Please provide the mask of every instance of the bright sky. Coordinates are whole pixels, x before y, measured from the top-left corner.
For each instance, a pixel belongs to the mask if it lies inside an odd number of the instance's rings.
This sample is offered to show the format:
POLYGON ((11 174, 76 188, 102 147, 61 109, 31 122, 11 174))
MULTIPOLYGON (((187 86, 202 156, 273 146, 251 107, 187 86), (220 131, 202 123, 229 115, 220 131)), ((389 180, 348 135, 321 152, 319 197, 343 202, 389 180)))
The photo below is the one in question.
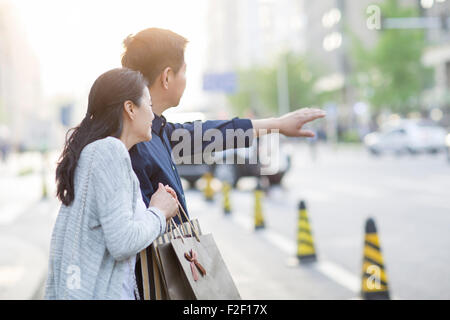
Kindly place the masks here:
POLYGON ((128 35, 149 27, 167 28, 182 35, 190 41, 186 51, 186 62, 188 66, 188 83, 181 105, 197 104, 201 96, 201 75, 205 52, 206 30, 206 0, 187 1, 183 0, 130 0, 124 1, 106 0, 13 0, 27 32, 30 42, 40 62, 45 96, 50 97, 56 94, 86 95, 95 78, 107 70, 120 66, 120 56, 122 52, 122 41, 128 35))

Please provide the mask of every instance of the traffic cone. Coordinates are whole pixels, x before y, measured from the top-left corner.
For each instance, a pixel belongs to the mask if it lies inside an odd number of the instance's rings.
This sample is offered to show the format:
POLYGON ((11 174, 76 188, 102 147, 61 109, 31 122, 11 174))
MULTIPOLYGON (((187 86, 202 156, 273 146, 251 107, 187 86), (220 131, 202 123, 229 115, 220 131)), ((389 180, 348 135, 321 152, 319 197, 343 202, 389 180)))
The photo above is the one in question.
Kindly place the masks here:
POLYGON ((301 263, 308 263, 317 261, 316 253, 313 239, 307 213, 305 202, 302 200, 299 204, 299 216, 298 225, 297 248, 297 257, 301 263))
POLYGON ((362 285, 361 294, 363 299, 368 300, 383 300, 390 299, 388 288, 388 283, 382 255, 374 219, 370 218, 366 220, 365 231, 365 237, 364 252, 362 276, 362 285))
POLYGON ((264 217, 263 218, 262 207, 262 201, 264 193, 261 186, 259 180, 256 188, 254 192, 255 199, 254 206, 254 216, 255 230, 261 229, 265 228, 264 217))
POLYGON ((223 194, 223 202, 224 212, 225 214, 229 214, 231 213, 230 198, 230 193, 231 187, 229 183, 227 182, 223 182, 222 188, 223 194))
POLYGON ((209 172, 208 172, 204 174, 203 178, 205 179, 206 183, 206 185, 204 189, 204 195, 206 200, 208 201, 212 201, 214 196, 214 191, 211 184, 212 184, 213 175, 209 172))

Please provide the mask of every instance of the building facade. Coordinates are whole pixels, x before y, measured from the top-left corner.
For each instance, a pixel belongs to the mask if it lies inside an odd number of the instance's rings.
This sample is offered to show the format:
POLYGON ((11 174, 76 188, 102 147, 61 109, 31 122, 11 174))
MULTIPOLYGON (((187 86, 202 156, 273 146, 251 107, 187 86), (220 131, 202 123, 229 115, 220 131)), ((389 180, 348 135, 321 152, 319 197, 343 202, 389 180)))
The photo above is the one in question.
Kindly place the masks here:
POLYGON ((42 101, 40 73, 38 60, 34 55, 27 41, 26 35, 20 24, 14 8, 9 1, 4 0, 0 0, 0 125, 2 128, 3 139, 8 139, 11 144, 15 146, 24 144, 35 136, 37 131, 35 124, 39 119, 42 112, 42 101))
POLYGON ((430 109, 437 108, 443 111, 443 117, 442 122, 447 125, 450 125, 450 0, 442 0, 438 1, 430 2, 431 7, 423 10, 424 16, 432 18, 438 18, 441 24, 435 28, 430 28, 427 32, 428 47, 423 58, 423 63, 434 68, 435 86, 426 92, 425 99, 430 109))

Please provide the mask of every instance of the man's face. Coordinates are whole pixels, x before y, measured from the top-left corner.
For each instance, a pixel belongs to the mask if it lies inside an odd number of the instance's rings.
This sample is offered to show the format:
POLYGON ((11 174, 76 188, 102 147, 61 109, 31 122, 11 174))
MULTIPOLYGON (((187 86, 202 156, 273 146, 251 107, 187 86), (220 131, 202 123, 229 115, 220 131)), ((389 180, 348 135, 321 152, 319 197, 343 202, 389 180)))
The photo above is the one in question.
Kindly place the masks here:
POLYGON ((186 63, 183 63, 183 64, 179 71, 175 74, 174 75, 172 83, 170 83, 169 87, 171 99, 171 102, 172 106, 178 106, 181 98, 184 92, 186 85, 186 63))

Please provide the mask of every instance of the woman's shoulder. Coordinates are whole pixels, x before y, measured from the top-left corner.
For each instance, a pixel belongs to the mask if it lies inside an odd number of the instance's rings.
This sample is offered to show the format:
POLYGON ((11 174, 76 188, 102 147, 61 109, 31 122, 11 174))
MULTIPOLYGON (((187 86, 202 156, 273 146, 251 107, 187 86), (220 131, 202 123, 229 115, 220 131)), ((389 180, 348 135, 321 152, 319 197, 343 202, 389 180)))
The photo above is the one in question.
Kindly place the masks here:
POLYGON ((130 161, 130 157, 128 151, 122 141, 114 137, 109 136, 105 138, 97 140, 87 145, 82 151, 81 158, 90 158, 94 162, 94 166, 98 166, 100 164, 105 164, 109 167, 111 167, 115 164, 126 164, 130 161))
POLYGON ((125 146, 122 141, 117 138, 110 136, 107 137, 102 139, 99 139, 87 145, 83 151, 92 152, 99 152, 113 153, 114 155, 123 154, 128 154, 128 151, 127 151, 125 146))
POLYGON ((133 171, 129 154, 124 144, 119 139, 112 137, 102 138, 87 145, 84 149, 80 158, 80 165, 92 175, 93 179, 91 183, 95 184, 99 183, 103 186, 99 189, 108 189, 107 186, 115 189, 119 186, 131 183, 131 176, 133 171))

